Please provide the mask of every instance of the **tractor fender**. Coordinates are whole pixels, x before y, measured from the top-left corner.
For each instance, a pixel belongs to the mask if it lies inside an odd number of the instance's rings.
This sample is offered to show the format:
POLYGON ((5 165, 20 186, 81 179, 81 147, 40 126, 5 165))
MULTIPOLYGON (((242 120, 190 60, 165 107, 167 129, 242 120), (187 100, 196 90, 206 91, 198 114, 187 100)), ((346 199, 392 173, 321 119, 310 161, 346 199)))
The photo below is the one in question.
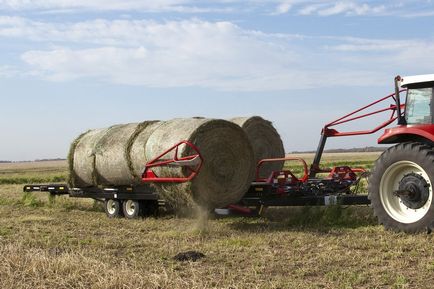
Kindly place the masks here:
POLYGON ((417 141, 427 143, 434 144, 434 124, 430 125, 404 125, 388 129, 386 129, 384 133, 378 140, 378 144, 385 144, 400 143, 410 141, 417 141))

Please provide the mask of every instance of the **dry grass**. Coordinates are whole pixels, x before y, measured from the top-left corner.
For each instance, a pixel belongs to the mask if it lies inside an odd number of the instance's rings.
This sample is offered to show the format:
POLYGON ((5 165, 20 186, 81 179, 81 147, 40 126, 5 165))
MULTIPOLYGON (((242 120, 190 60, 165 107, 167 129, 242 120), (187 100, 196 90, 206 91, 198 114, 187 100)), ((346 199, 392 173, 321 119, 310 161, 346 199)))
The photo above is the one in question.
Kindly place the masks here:
POLYGON ((37 171, 42 171, 48 169, 63 169, 67 168, 67 164, 66 160, 54 160, 52 161, 47 161, 27 162, 5 163, 0 163, 0 172, 11 171, 11 170, 26 171, 30 170, 37 171))
POLYGON ((334 207, 326 210, 302 209, 270 209, 264 218, 227 218, 209 221, 205 231, 197 231, 197 221, 192 218, 179 218, 169 215, 142 220, 108 219, 97 205, 88 200, 77 200, 61 197, 52 202, 44 195, 30 195, 23 199, 20 185, 0 185, 0 288, 229 288, 431 288, 434 280, 434 248, 432 235, 410 235, 386 231, 376 224, 368 207, 343 209, 334 207), (172 259, 177 253, 196 249, 207 256, 197 262, 180 263, 172 259))
POLYGON ((67 179, 67 163, 63 160, 58 161, 29 162, 15 163, 0 163, 0 184, 15 184, 38 183, 42 183, 65 182, 67 179))
MULTIPOLYGON (((382 152, 351 152, 347 153, 325 153, 323 156, 322 160, 325 162, 341 161, 345 160, 354 161, 364 161, 368 160, 371 161, 375 161, 381 153, 382 152)), ((311 153, 302 153, 300 154, 291 154, 287 156, 299 157, 304 159, 310 163, 313 159, 315 154, 311 153)))

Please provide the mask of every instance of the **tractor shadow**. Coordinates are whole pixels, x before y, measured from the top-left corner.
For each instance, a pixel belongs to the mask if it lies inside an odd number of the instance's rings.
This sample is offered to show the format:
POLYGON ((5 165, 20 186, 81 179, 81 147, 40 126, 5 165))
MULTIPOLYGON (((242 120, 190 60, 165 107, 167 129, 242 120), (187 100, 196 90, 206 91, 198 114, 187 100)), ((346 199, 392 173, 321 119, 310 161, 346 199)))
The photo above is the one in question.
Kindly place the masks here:
POLYGON ((332 230, 347 229, 354 229, 362 227, 376 226, 378 223, 369 206, 348 207, 338 206, 331 206, 329 207, 297 207, 275 208, 269 208, 262 217, 252 218, 244 218, 234 219, 229 226, 236 230, 251 232, 272 232, 301 231, 328 232, 332 230))

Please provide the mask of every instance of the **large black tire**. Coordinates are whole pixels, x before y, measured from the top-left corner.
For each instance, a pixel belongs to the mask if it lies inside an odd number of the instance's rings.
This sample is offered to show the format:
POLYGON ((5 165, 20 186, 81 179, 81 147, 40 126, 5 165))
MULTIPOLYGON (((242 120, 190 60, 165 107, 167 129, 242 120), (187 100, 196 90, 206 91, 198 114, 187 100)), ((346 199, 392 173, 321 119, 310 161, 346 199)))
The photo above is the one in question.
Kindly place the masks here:
POLYGON ((104 204, 104 208, 106 215, 110 218, 119 218, 123 216, 122 206, 121 201, 113 199, 105 199, 104 204))
POLYGON ((432 184, 434 184, 434 152, 432 147, 421 143, 402 143, 387 149, 376 162, 375 166, 369 179, 368 191, 374 213, 377 216, 379 223, 384 225, 386 229, 391 229, 397 231, 403 231, 409 233, 415 233, 430 230, 434 227, 434 212, 433 189, 432 184))

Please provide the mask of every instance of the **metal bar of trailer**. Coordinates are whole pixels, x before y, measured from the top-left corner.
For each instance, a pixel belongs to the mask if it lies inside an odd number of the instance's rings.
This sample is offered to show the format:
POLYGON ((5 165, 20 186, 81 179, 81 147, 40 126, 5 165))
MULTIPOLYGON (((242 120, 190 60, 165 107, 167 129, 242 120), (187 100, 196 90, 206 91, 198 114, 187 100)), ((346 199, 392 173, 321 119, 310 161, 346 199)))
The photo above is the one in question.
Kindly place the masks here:
POLYGON ((143 200, 158 200, 158 194, 151 189, 147 187, 129 187, 107 188, 87 187, 89 188, 70 188, 65 184, 45 184, 43 185, 28 185, 24 186, 23 191, 26 192, 47 192, 53 195, 69 195, 70 197, 81 198, 106 199, 118 199, 143 200))
POLYGON ((46 184, 42 185, 28 185, 24 186, 23 191, 26 192, 49 192, 50 194, 57 195, 66 195, 70 193, 68 186, 65 184, 46 184))
POLYGON ((318 196, 296 197, 284 197, 262 198, 246 198, 242 199, 241 204, 248 206, 255 206, 260 205, 273 207, 292 206, 318 206, 341 205, 369 205, 370 201, 367 195, 350 195, 336 196, 330 195, 332 196, 318 196))
POLYGON ((78 190, 74 191, 74 190, 69 193, 70 197, 81 198, 107 199, 133 200, 151 200, 155 201, 159 200, 158 194, 154 193, 143 193, 127 192, 129 193, 121 192, 106 192, 102 191, 98 192, 94 192, 78 190))
MULTIPOLYGON (((145 188, 134 188, 130 187, 118 188, 98 188, 94 187, 86 188, 76 188, 70 189, 64 184, 48 185, 26 185, 23 190, 26 192, 33 192, 37 191, 44 192, 48 192, 53 195, 64 195, 68 194, 70 197, 81 198, 106 199, 116 199, 147 200, 154 201, 159 200, 158 194, 154 192, 150 191, 145 188)), ((339 205, 369 205, 370 201, 366 195, 331 195, 329 196, 281 196, 246 197, 241 200, 241 203, 246 206, 256 206, 260 205, 280 207, 285 206, 316 206, 339 205)))

